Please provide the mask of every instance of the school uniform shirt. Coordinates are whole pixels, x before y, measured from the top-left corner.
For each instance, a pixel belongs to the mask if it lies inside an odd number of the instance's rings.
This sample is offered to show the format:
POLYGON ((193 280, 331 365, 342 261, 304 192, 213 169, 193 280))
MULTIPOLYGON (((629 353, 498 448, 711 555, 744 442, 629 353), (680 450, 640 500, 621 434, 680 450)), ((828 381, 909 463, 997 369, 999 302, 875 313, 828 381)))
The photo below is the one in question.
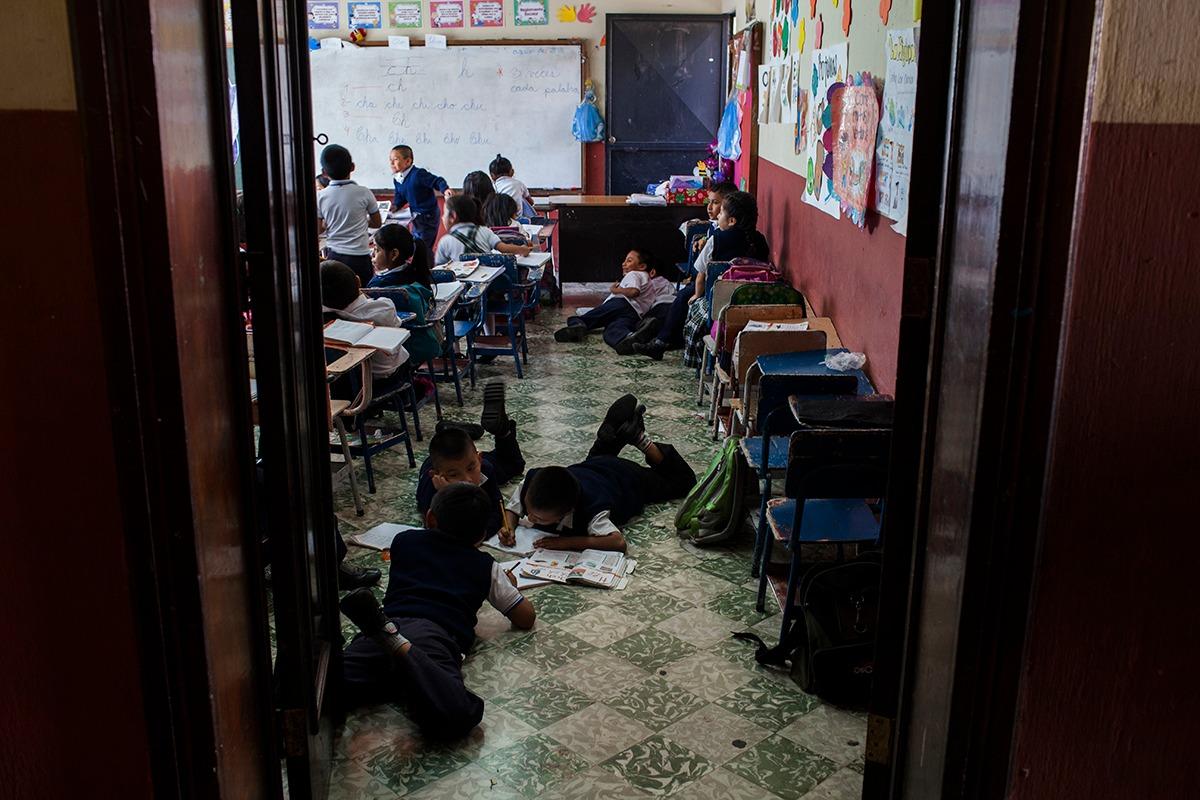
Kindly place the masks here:
MULTIPOLYGON (((489 536, 497 532, 503 524, 499 511, 500 505, 503 499, 499 481, 495 480, 496 464, 488 457, 481 457, 480 469, 483 481, 479 486, 488 495, 490 512, 486 530, 489 536)), ((436 493, 431 473, 432 461, 428 456, 420 466, 416 497, 418 511, 422 517, 429 508, 436 493)))
POLYGON ((673 303, 676 295, 675 284, 662 276, 656 276, 650 280, 649 285, 646 291, 652 298, 650 308, 660 305, 673 303))
POLYGON ((512 495, 506 508, 516 514, 524 525, 560 535, 591 536, 603 536, 620 532, 618 527, 644 511, 645 505, 644 469, 630 461, 609 455, 588 457, 585 461, 566 468, 575 479, 580 491, 576 507, 555 526, 533 525, 526 515, 524 497, 529 483, 538 473, 538 469, 529 470, 517 491, 512 495))
POLYGON ((617 297, 621 297, 629 303, 640 317, 646 313, 653 304, 654 298, 653 294, 649 289, 650 279, 646 271, 631 271, 624 276, 619 284, 621 288, 636 288, 640 291, 637 297, 630 297, 610 293, 605 302, 617 297))
POLYGON ((502 240, 489 228, 468 223, 458 223, 443 235, 438 243, 434 259, 435 264, 442 265, 458 260, 463 255, 468 253, 468 242, 471 242, 470 255, 490 253, 502 240))
POLYGON ((336 180, 330 182, 328 187, 317 195, 318 218, 325 222, 325 245, 327 249, 348 255, 369 255, 369 216, 379 211, 379 205, 371 191, 351 180, 336 180))
POLYGON ((502 176, 493 180, 494 187, 497 192, 508 195, 516 201, 519 211, 519 216, 528 217, 534 215, 531 196, 525 184, 519 180, 508 176, 502 176))
MULTIPOLYGON (((422 284, 414 282, 406 264, 383 273, 376 273, 368 284, 368 288, 404 289, 408 299, 401 297, 384 298, 392 301, 398 311, 412 312, 416 315, 410 324, 421 326, 425 325, 427 316, 433 306, 434 298, 432 289, 422 284)), ((404 346, 411 357, 422 363, 439 356, 442 350, 442 345, 432 327, 423 327, 411 330, 410 335, 404 346)))
POLYGON ((509 581, 496 561, 489 555, 473 547, 461 544, 449 536, 436 530, 420 529, 399 533, 392 542, 388 584, 382 605, 388 617, 425 619, 442 627, 455 641, 463 654, 473 645, 478 610, 485 600, 505 616, 523 599, 520 593, 509 581))
MULTIPOLYGON (((394 303, 389 298, 370 298, 360 293, 356 299, 343 309, 332 309, 324 306, 324 310, 333 312, 339 318, 359 322, 368 322, 385 327, 400 327, 394 303)), ((400 346, 393 354, 379 349, 371 359, 372 374, 377 377, 386 377, 392 374, 409 359, 409 354, 404 346, 400 346)))
POLYGON ((586 527, 583 531, 576 530, 575 521, 576 511, 569 512, 556 526, 535 526, 526 516, 522 499, 528 476, 511 496, 505 509, 518 515, 520 525, 528 527, 536 527, 558 535, 575 535, 604 536, 614 533, 619 533, 619 529, 611 520, 611 511, 607 509, 600 510, 588 519, 586 527))
POLYGON ((414 215, 421 214, 435 213, 439 212, 438 195, 444 193, 448 186, 444 178, 433 174, 423 168, 411 166, 406 170, 395 174, 393 179, 394 194, 391 212, 395 213, 406 206, 410 208, 414 215))

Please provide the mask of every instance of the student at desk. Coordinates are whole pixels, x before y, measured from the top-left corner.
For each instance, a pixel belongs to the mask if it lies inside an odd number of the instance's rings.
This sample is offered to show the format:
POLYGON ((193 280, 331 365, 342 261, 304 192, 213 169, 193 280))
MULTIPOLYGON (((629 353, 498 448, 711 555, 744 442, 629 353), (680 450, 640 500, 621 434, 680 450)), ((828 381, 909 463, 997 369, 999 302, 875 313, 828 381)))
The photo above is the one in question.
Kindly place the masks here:
MULTIPOLYGON (((361 292, 358 277, 348 266, 337 261, 325 261, 320 265, 321 287, 323 310, 337 318, 358 322, 366 322, 385 327, 400 327, 393 302, 385 298, 369 298, 361 292)), ((399 347, 393 352, 377 351, 371 359, 374 393, 379 394, 390 391, 403 382, 406 376, 401 367, 410 359, 406 347, 399 347)))
POLYGON ((458 260, 463 256, 481 255, 495 250, 502 253, 526 256, 532 251, 532 247, 505 243, 488 228, 482 225, 478 203, 470 195, 456 195, 446 200, 442 220, 448 232, 439 240, 434 261, 438 265, 445 264, 458 260))
POLYGON ((371 257, 375 273, 368 284, 369 289, 383 288, 395 290, 388 293, 397 311, 410 311, 416 315, 412 322, 411 335, 404 347, 419 364, 440 356, 442 348, 432 327, 423 327, 434 302, 428 251, 423 247, 418 247, 412 235, 402 226, 390 223, 380 228, 372 238, 371 257))

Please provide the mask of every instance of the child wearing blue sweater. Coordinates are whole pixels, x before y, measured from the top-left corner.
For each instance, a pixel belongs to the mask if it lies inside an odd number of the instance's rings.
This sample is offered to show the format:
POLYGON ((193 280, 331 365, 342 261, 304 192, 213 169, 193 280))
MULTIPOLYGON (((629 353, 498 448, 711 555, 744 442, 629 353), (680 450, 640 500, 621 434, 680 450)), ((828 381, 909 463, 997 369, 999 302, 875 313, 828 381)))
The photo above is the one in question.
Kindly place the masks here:
POLYGON ((412 234, 432 250, 437 236, 439 220, 438 194, 448 198, 453 195, 445 179, 423 168, 414 166, 414 152, 408 145, 397 145, 390 150, 389 163, 393 172, 394 196, 390 213, 395 214, 406 206, 412 210, 412 234))

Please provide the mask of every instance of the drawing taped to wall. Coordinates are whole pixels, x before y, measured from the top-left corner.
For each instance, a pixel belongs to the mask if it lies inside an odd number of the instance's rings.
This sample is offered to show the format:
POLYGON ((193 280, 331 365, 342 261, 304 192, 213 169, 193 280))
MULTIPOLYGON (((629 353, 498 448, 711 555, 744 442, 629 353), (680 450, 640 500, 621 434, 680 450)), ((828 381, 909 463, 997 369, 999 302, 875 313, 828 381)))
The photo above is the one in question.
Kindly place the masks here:
POLYGON ((833 163, 833 185, 840 202, 841 211, 860 228, 865 227, 865 212, 871 200, 870 189, 875 153, 876 134, 879 122, 879 102, 876 84, 868 73, 861 73, 848 81, 839 94, 840 113, 836 128, 833 163))
POLYGON ((811 93, 809 105, 808 144, 804 166, 806 180, 803 199, 807 203, 836 218, 840 216, 839 200, 833 189, 832 179, 833 175, 832 154, 836 90, 843 86, 847 73, 848 43, 813 50, 809 87, 811 93))
POLYGON ((903 234, 906 230, 910 173, 910 160, 915 120, 914 116, 917 80, 917 55, 919 43, 919 27, 886 31, 886 74, 884 86, 877 147, 877 173, 874 206, 879 213, 898 222, 893 228, 903 234))

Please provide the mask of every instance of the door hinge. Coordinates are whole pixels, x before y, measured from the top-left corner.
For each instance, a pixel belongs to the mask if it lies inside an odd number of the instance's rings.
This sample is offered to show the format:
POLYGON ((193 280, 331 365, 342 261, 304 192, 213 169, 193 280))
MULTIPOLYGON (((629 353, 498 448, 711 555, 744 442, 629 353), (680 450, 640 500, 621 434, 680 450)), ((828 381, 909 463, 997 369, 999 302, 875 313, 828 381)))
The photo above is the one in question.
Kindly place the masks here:
POLYGON ((279 713, 280 729, 284 752, 287 757, 301 757, 306 753, 308 736, 307 727, 307 712, 303 709, 281 709, 279 713))
POLYGON ((868 715, 867 735, 865 753, 865 760, 882 765, 886 765, 890 762, 892 719, 874 714, 868 715))

